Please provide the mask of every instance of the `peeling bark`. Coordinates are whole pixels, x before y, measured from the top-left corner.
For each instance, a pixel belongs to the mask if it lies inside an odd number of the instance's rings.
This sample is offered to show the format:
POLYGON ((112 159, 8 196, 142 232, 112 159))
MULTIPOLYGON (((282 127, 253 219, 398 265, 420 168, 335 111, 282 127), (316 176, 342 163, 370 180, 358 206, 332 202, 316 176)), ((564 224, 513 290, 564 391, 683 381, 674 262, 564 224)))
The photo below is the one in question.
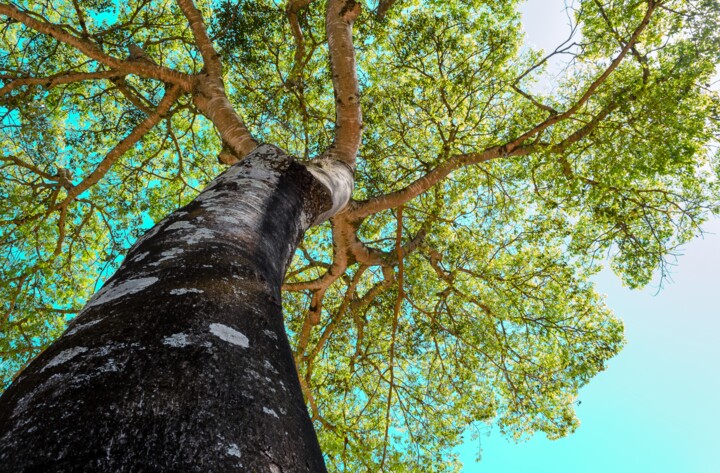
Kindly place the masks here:
POLYGON ((119 270, 89 302, 62 337, 35 360, 0 398, 0 472, 65 472, 76 471, 319 472, 325 471, 323 459, 303 398, 282 318, 280 292, 283 275, 305 230, 346 204, 353 175, 332 163, 325 168, 314 163, 307 167, 274 146, 262 145, 213 181, 195 200, 159 223, 133 246, 119 270))

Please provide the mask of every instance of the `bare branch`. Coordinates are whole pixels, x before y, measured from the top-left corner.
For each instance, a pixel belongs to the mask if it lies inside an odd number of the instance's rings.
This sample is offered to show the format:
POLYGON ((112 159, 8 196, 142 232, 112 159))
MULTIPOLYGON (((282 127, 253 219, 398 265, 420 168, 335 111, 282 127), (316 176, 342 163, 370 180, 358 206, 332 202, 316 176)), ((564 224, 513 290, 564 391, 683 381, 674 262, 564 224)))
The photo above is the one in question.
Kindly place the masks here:
POLYGON ((177 2, 188 21, 196 43, 202 56, 207 73, 212 77, 222 77, 222 64, 219 55, 215 49, 208 35, 201 13, 195 6, 192 0, 177 0, 177 2))
POLYGON ((89 36, 89 32, 88 32, 85 20, 83 11, 79 4, 78 0, 73 0, 73 5, 76 12, 83 36, 89 36))
POLYGON ((577 45, 577 43, 570 43, 577 30, 577 25, 571 25, 571 30, 566 40, 558 46, 556 47, 554 51, 548 54, 521 74, 515 78, 513 84, 518 84, 521 80, 527 76, 533 71, 545 64, 551 58, 559 54, 564 54, 577 45))

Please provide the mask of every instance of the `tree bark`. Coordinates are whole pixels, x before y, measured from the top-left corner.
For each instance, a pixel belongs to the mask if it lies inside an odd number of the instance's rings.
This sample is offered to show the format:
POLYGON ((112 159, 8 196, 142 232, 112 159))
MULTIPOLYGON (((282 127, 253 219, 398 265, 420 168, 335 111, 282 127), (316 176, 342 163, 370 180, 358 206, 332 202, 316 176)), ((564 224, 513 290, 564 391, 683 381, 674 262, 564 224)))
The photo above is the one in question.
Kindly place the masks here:
POLYGON ((135 244, 122 265, 73 322, 67 331, 24 371, 0 399, 0 472, 231 472, 324 472, 323 458, 304 402, 282 318, 280 292, 283 275, 305 230, 337 206, 336 183, 347 186, 347 174, 305 166, 274 146, 262 145, 216 179, 192 202, 160 222, 135 244))

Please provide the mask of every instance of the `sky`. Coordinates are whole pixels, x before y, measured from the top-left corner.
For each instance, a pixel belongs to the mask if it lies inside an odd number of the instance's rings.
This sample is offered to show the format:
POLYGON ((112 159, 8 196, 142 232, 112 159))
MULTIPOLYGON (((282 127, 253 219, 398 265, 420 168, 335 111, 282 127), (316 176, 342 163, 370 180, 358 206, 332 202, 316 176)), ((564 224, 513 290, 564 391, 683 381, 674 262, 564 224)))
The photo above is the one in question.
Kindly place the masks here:
MULTIPOLYGON (((657 283, 638 291, 625 288, 614 274, 605 270, 596 277, 597 290, 607 296, 606 302, 625 323, 627 344, 623 351, 608 364, 608 368, 580 391, 577 412, 582 424, 574 435, 551 442, 541 433, 526 443, 517 444, 489 428, 480 431, 479 438, 469 438, 458 451, 464 464, 463 473, 716 473, 720 471, 720 311, 720 219, 716 218, 704 225, 705 235, 684 246, 668 281, 659 289, 657 283), (480 462, 475 461, 479 446, 483 449, 480 462)), ((529 0, 522 10, 527 42, 550 51, 563 40, 568 30, 563 0, 529 0)))

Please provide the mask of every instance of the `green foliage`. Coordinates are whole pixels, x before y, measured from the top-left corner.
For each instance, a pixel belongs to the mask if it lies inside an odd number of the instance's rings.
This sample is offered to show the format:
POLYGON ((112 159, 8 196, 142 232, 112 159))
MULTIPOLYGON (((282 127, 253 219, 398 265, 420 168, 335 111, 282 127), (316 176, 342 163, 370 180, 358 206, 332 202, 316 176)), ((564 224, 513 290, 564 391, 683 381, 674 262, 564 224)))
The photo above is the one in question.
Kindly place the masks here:
MULTIPOLYGON (((497 422, 508 435, 522 439, 542 430, 552 439, 571 433, 578 425, 573 409, 578 391, 623 347, 622 322, 609 311, 589 280, 605 258, 627 285, 640 288, 660 273, 679 246, 696 236, 709 211, 718 211, 717 177, 720 163, 708 148, 718 138, 718 94, 707 89, 719 58, 718 5, 715 0, 671 0, 657 8, 634 48, 571 118, 552 124, 523 143, 533 151, 462 168, 404 205, 400 230, 396 209, 382 211, 356 223, 358 237, 390 263, 382 267, 355 263, 326 290, 320 324, 308 338, 308 357, 298 367, 311 393, 311 410, 328 462, 335 471, 454 471, 451 452, 466 427, 475 422, 497 422), (395 244, 399 229, 403 244, 416 241, 402 262, 402 293, 395 244), (576 141, 567 140, 585 126, 591 130, 576 141)), ((0 251, 4 258, 0 270, 0 374, 3 384, 55 338, 144 229, 193 197, 221 169, 215 159, 222 145, 208 122, 197 113, 189 97, 180 98, 168 116, 62 213, 58 206, 68 193, 62 174, 76 185, 147 115, 136 102, 153 109, 167 88, 162 82, 128 77, 57 84, 50 82, 18 86, 0 97, 0 251)), ((553 91, 532 92, 544 66, 533 68, 543 55, 524 46, 517 1, 398 1, 382 20, 371 14, 377 3, 368 1, 354 28, 365 125, 354 198, 359 201, 401 189, 456 156, 474 153, 508 142, 577 102, 623 48, 648 9, 646 0, 583 0, 575 13, 582 35, 563 76, 553 91)), ((324 1, 317 0, 297 13, 306 48, 299 63, 285 6, 273 0, 197 1, 223 59, 228 95, 256 137, 309 159, 332 142, 335 114, 324 28, 324 1)), ((129 44, 141 45, 153 62, 189 73, 199 73, 203 64, 181 12, 171 1, 83 1, 81 16, 71 2, 34 0, 21 5, 34 16, 60 25, 117 57, 126 57, 129 44)), ((17 79, 106 70, 74 49, 0 16, 0 87, 17 79)), ((288 274, 288 283, 321 277, 332 263, 332 232, 328 224, 309 230, 288 274)), ((301 291, 284 295, 288 329, 297 344, 312 294, 301 291)))

